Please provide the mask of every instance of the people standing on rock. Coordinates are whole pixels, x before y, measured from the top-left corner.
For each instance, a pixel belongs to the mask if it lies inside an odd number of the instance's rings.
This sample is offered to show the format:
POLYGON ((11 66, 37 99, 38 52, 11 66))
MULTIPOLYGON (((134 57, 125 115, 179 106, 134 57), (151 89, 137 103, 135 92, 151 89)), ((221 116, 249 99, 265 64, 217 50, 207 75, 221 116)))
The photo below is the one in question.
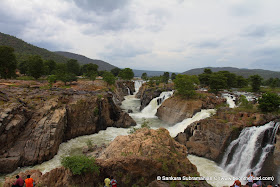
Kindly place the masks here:
POLYGON ((241 182, 239 180, 235 180, 234 184, 230 187, 241 187, 241 182))
POLYGON ((23 187, 24 186, 24 182, 22 178, 18 175, 15 177, 17 178, 16 182, 11 186, 13 187, 23 187))
POLYGON ((27 175, 27 179, 25 179, 25 181, 26 187, 33 187, 34 186, 34 182, 33 178, 30 178, 30 175, 27 175))
POLYGON ((107 179, 106 177, 104 181, 105 185, 104 187, 110 187, 110 180, 108 176, 107 179))
POLYGON ((252 187, 253 183, 253 177, 254 179, 253 173, 252 171, 250 175, 248 175, 248 183, 245 185, 247 185, 251 187, 252 187))
POLYGON ((112 187, 117 187, 117 182, 114 178, 112 175, 111 180, 110 182, 112 187))

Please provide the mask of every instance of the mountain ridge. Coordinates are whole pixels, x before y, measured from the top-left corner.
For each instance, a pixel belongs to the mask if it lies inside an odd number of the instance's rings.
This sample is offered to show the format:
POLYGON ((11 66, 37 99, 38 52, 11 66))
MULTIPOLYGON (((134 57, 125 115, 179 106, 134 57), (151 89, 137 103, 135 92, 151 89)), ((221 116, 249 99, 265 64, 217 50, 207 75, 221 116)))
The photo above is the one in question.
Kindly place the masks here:
POLYGON ((89 58, 83 55, 78 54, 70 52, 62 51, 55 51, 54 53, 58 54, 59 55, 63 56, 70 59, 76 59, 81 65, 85 64, 94 63, 92 64, 97 64, 99 66, 98 70, 105 70, 109 71, 117 67, 109 63, 102 60, 94 59, 89 58))
POLYGON ((44 60, 49 60, 51 59, 59 63, 66 63, 69 59, 57 54, 50 51, 46 49, 38 47, 34 45, 28 43, 23 40, 13 36, 0 32, 0 45, 7 46, 14 48, 16 56, 18 61, 22 61, 27 59, 29 55, 37 55, 41 56, 44 60))
POLYGON ((267 70, 261 69, 248 69, 244 68, 226 67, 206 67, 202 68, 195 68, 184 72, 181 74, 196 75, 203 73, 205 68, 207 68, 212 70, 212 72, 224 71, 228 71, 237 75, 244 76, 242 77, 248 78, 252 75, 258 74, 259 75, 265 79, 272 78, 280 78, 280 72, 276 71, 267 70))

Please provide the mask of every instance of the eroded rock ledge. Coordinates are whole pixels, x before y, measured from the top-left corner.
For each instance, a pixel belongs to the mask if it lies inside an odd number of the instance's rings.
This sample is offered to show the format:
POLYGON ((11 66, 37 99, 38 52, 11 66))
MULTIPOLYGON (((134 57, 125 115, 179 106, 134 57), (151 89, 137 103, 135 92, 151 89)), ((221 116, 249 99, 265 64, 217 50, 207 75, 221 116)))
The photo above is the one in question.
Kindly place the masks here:
POLYGON ((190 100, 175 95, 170 98, 169 98, 162 103, 162 104, 158 109, 156 114, 159 118, 160 119, 169 124, 175 124, 184 120, 184 119, 192 117, 195 113, 199 112, 202 109, 212 109, 216 106, 226 102, 226 99, 218 97, 218 98, 213 94, 208 93, 204 93, 204 97, 200 99, 194 99, 190 100))
POLYGON ((67 90, 59 89, 49 90, 20 88, 15 88, 11 87, 1 91, 9 101, 1 105, 0 112, 0 173, 6 173, 11 172, 19 167, 38 164, 50 159, 57 153, 59 145, 64 141, 82 135, 92 134, 111 126, 118 127, 128 127, 136 124, 132 118, 113 102, 113 95, 106 92, 100 91, 76 91, 71 89, 67 90))
POLYGON ((169 84, 161 87, 157 86, 158 87, 149 87, 145 82, 140 88, 137 94, 136 93, 136 97, 140 99, 141 103, 140 110, 144 109, 150 102, 153 99, 159 96, 160 96, 161 93, 165 91, 172 91, 174 89, 174 85, 173 84, 169 84))

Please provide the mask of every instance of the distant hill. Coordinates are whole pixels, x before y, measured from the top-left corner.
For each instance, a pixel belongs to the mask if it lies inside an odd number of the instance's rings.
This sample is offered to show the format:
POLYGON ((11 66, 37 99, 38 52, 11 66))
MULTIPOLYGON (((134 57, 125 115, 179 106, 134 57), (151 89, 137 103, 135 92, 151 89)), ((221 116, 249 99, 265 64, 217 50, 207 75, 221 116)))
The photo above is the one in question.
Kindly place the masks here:
POLYGON ((106 62, 101 60, 91 59, 82 55, 77 54, 68 52, 58 51, 54 53, 65 57, 71 59, 75 59, 81 64, 86 64, 90 63, 97 64, 99 66, 98 70, 105 70, 109 71, 114 68, 116 68, 116 66, 114 66, 106 62))
POLYGON ((46 50, 47 49, 37 47, 26 42, 13 36, 8 35, 0 32, 0 45, 3 45, 12 47, 15 49, 15 53, 18 61, 21 61, 25 59, 30 55, 38 55, 42 57, 42 58, 46 60, 51 59, 55 61, 60 63, 64 63, 67 62, 68 59, 62 56, 50 51, 46 50))
MULTIPOLYGON (((143 70, 137 70, 133 69, 134 75, 136 77, 141 77, 142 75, 142 73, 147 73, 147 76, 151 77, 152 76, 158 76, 163 75, 164 72, 167 72, 165 71, 157 71, 143 70)), ((169 72, 170 75, 170 77, 173 72, 169 72)), ((179 73, 175 72, 174 73, 178 74, 179 73)))
POLYGON ((197 75, 203 73, 205 68, 211 69, 213 72, 224 71, 228 71, 235 74, 240 75, 246 78, 251 77, 249 76, 257 74, 261 76, 265 79, 272 78, 280 78, 280 72, 267 70, 259 69, 242 69, 230 67, 206 67, 204 68, 200 68, 192 69, 182 73, 183 74, 193 75, 197 75))

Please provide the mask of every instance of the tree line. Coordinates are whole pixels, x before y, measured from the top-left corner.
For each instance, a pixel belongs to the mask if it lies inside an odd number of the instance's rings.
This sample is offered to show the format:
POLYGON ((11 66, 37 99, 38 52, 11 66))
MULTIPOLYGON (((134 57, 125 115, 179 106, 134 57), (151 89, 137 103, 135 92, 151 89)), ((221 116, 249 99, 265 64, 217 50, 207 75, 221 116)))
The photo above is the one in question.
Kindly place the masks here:
POLYGON ((98 65, 92 63, 80 65, 78 61, 74 59, 70 59, 65 63, 57 63, 53 60, 43 60, 41 56, 35 55, 30 55, 27 59, 17 63, 16 57, 14 53, 14 49, 10 47, 4 46, 0 46, 0 75, 2 79, 15 78, 16 76, 16 70, 19 70, 20 74, 33 77, 36 79, 38 79, 43 76, 47 76, 50 83, 52 83, 59 80, 65 83, 75 81, 77 80, 77 76, 82 76, 87 78, 91 80, 95 80, 97 76, 102 76, 105 81, 110 85, 114 84, 116 79, 119 78, 125 80, 131 80, 134 76, 132 69, 128 68, 123 69, 115 68, 110 71, 98 71, 98 65))

